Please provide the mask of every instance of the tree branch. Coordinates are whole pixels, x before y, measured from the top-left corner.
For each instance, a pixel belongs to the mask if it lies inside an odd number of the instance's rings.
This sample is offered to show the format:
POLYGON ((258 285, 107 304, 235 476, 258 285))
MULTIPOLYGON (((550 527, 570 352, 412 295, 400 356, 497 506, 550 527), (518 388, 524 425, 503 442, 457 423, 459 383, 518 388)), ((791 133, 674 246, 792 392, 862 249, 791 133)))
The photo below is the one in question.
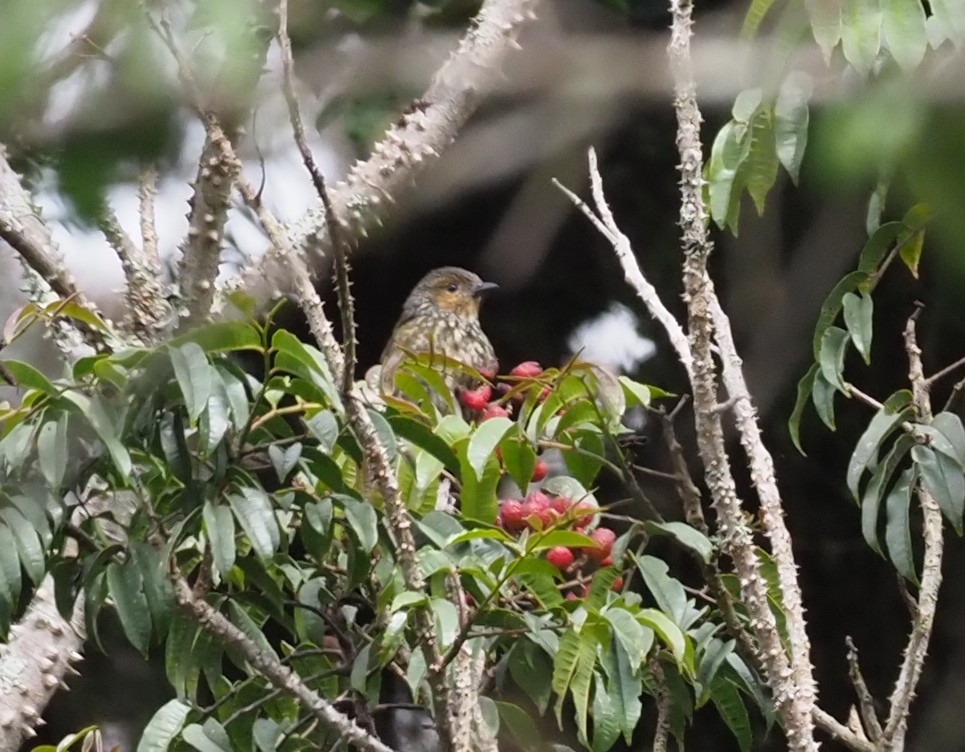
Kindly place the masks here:
MULTIPOLYGON (((912 627, 895 687, 890 700, 891 707, 883 735, 890 743, 890 749, 903 750, 909 710, 918 686, 932 631, 942 577, 943 539, 942 514, 935 499, 922 484, 918 483, 916 493, 923 515, 923 534, 924 548, 921 581, 915 610, 912 616, 912 627)), ((932 416, 928 382, 925 377, 916 334, 917 311, 908 319, 904 333, 905 347, 909 362, 909 373, 914 403, 921 421, 930 423, 932 416)))
POLYGON ((196 597, 187 582, 178 573, 174 580, 176 599, 179 605, 213 636, 234 647, 243 654, 247 661, 276 687, 293 697, 319 721, 339 734, 341 738, 364 752, 394 752, 390 748, 363 729, 305 684, 298 675, 270 654, 263 651, 246 635, 219 612, 206 602, 196 597))
MULTIPOLYGON (((399 481, 386 452, 380 441, 357 384, 353 384, 345 399, 346 415, 362 449, 368 471, 383 498, 389 527, 395 539, 397 560, 408 591, 425 594, 425 584, 416 555, 416 545, 412 530, 412 521, 400 488, 399 481)), ((432 691, 433 713, 444 752, 453 752, 455 735, 454 721, 449 703, 451 695, 445 663, 438 644, 433 613, 427 605, 414 610, 416 624, 421 640, 427 668, 427 679, 432 691)), ((308 320, 309 326, 333 374, 339 374, 345 366, 341 351, 304 262, 298 255, 293 255, 291 272, 296 296, 308 320)))
POLYGON ((37 735, 33 728, 42 723, 41 714, 58 688, 66 688, 64 676, 74 670, 70 664, 80 660, 86 633, 84 625, 84 600, 82 595, 77 599, 70 621, 63 620, 55 604, 53 580, 48 576, 37 590, 22 619, 11 628, 10 641, 5 645, 0 645, 0 685, 5 689, 0 694, 0 752, 16 752, 25 740, 37 735))
MULTIPOLYGON (((485 0, 471 27, 444 65, 437 71, 427 90, 373 148, 372 156, 364 162, 357 163, 346 178, 331 191, 332 211, 338 223, 346 228, 346 239, 351 246, 386 215, 394 196, 412 183, 413 178, 451 143, 459 130, 486 95, 509 51, 518 45, 516 40, 524 23, 533 17, 538 0, 485 0)), ((239 289, 259 302, 275 299, 290 288, 289 259, 286 253, 271 247, 264 255, 225 287, 225 295, 239 289)), ((292 229, 293 244, 298 252, 308 252, 311 272, 321 271, 323 255, 332 250, 332 240, 326 229, 328 223, 323 206, 310 210, 292 229)))

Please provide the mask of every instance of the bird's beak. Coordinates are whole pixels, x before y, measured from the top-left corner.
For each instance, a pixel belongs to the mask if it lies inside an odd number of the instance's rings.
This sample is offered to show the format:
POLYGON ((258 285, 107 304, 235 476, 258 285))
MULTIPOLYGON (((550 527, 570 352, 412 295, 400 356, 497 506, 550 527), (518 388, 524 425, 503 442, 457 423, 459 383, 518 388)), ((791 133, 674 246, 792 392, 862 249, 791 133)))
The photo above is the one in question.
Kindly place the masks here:
POLYGON ((498 284, 490 282, 483 282, 474 289, 472 293, 473 297, 479 298, 489 292, 498 288, 498 284))

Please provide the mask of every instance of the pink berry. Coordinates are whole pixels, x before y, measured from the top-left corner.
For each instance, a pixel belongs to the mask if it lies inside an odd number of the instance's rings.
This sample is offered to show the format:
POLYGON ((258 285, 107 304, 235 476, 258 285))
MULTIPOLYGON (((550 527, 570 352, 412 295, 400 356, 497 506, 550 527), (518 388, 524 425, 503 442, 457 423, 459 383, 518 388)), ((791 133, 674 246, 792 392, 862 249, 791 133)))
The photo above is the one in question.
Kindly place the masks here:
POLYGON ((552 548, 548 552, 546 558, 548 562, 560 571, 564 571, 572 565, 575 559, 573 552, 567 547, 560 546, 552 548))
POLYGON ((622 590, 624 584, 624 580, 622 576, 618 576, 614 582, 612 586, 613 590, 618 591, 622 590))
POLYGON ((459 400, 462 405, 468 409, 473 410, 482 410, 486 408, 492 395, 492 389, 488 384, 484 384, 472 390, 464 390, 459 393, 459 400))
POLYGON ((523 503, 519 500, 511 499, 503 502, 500 508, 500 517, 503 527, 509 532, 518 532, 526 527, 525 516, 523 509, 523 503))
POLYGON ((480 417, 480 422, 483 422, 492 418, 499 417, 509 417, 509 411, 503 406, 496 404, 489 404, 483 411, 480 417))
POLYGON ((593 504, 589 502, 580 502, 572 507, 571 515, 574 514, 574 527, 578 529, 585 528, 593 522, 594 516, 598 513, 599 509, 593 504))
POLYGON ((545 478, 548 472, 548 465, 542 460, 537 460, 535 464, 531 480, 533 482, 540 482, 545 478))
POLYGON ((583 548, 588 558, 599 563, 606 559, 610 554, 612 546, 616 539, 616 533, 610 529, 601 527, 593 531, 590 536, 596 546, 583 548))
POLYGON ((556 497, 551 502, 551 507, 555 512, 561 516, 566 515, 573 503, 572 500, 565 497, 556 497))
POLYGON ((519 378, 533 378, 541 374, 543 370, 539 363, 535 361, 526 361, 519 364, 511 370, 510 375, 519 378))

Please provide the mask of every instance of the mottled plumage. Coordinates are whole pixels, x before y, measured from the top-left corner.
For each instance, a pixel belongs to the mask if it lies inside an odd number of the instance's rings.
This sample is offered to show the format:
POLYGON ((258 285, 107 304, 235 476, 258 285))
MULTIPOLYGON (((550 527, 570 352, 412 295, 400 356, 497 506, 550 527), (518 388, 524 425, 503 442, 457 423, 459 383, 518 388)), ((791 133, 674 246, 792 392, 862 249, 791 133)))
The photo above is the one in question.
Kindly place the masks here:
MULTIPOLYGON (((481 372, 495 373, 497 363, 493 347, 480 326, 478 316, 482 296, 497 285, 482 281, 476 274, 457 267, 443 267, 429 272, 414 288, 404 303, 401 316, 383 353, 381 378, 382 390, 387 393, 393 392, 395 372, 408 354, 437 354, 470 366, 481 372)), ((473 378, 457 369, 448 368, 445 373, 446 384, 451 389, 472 387, 473 378)), ((440 358, 439 370, 445 368, 444 359, 440 358)))

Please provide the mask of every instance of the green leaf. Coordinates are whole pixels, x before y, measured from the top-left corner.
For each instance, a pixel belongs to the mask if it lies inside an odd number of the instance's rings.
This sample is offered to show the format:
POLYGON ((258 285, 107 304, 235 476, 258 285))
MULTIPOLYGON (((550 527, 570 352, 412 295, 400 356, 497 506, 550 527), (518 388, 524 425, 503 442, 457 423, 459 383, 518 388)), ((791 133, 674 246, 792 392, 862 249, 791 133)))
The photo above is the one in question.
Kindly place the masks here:
POLYGON ((543 749, 542 736, 532 719, 530 714, 519 707, 510 703, 497 701, 496 703, 501 721, 506 727, 524 752, 539 752, 543 749))
MULTIPOLYGON (((602 662, 608 680, 603 688, 598 684, 594 695, 594 707, 597 708, 597 693, 603 689, 607 699, 600 709, 608 716, 607 723, 615 723, 617 730, 623 733, 625 741, 630 745, 642 712, 641 696, 643 692, 642 672, 631 661, 623 647, 625 643, 620 642, 611 644, 610 650, 604 653, 602 662)), ((598 723, 596 711, 594 711, 594 727, 598 723)), ((594 730, 594 745, 598 742, 594 730)), ((600 739, 601 744, 606 740, 600 739)))
POLYGON ((813 83, 811 77, 804 73, 795 71, 790 73, 781 84, 774 108, 774 138, 777 158, 796 184, 799 178, 800 167, 804 156, 808 137, 809 117, 808 103, 813 92, 813 83))
POLYGON ((246 534, 255 552, 261 559, 268 559, 273 555, 280 543, 280 533, 270 500, 266 493, 260 489, 243 487, 240 494, 229 494, 227 498, 236 519, 246 534))
POLYGON ((835 326, 831 326, 826 329, 823 335, 818 360, 823 378, 830 384, 843 393, 848 394, 843 382, 844 359, 850 338, 846 331, 835 326))
POLYGON ((41 372, 34 367, 24 362, 13 360, 4 360, 3 365, 20 388, 36 390, 52 396, 59 394, 60 390, 41 372))
POLYGON ((239 321, 232 321, 209 324, 193 329, 188 333, 172 340, 172 346, 177 347, 190 343, 198 345, 204 352, 210 354, 232 352, 243 350, 262 350, 261 336, 255 327, 251 323, 239 321))
POLYGON ((11 614, 18 603, 22 587, 22 576, 17 545, 11 528, 4 524, 0 526, 0 598, 6 605, 11 614))
POLYGON ((98 397, 90 398, 69 390, 64 392, 62 396, 75 407, 90 425, 109 453, 116 469, 124 479, 128 478, 132 469, 132 463, 129 453, 119 439, 113 420, 102 400, 98 397))
POLYGON ((455 605, 446 598, 431 598, 430 605, 434 615, 438 639, 442 648, 446 648, 452 644, 460 630, 459 615, 455 605))
POLYGON ((263 630, 241 606, 240 604, 233 600, 228 601, 228 615, 231 622, 243 632, 250 639, 256 644, 261 651, 277 659, 277 654, 265 635, 263 630))
POLYGON ((284 484, 289 475, 297 465, 301 457, 302 449, 302 443, 295 443, 285 448, 277 444, 270 445, 268 449, 268 456, 280 484, 284 484))
POLYGON ((816 326, 812 342, 813 358, 820 363, 822 345, 825 333, 833 324, 842 308, 842 301, 845 294, 858 289, 868 279, 869 273, 864 270, 850 273, 840 280, 828 295, 822 305, 816 326))
POLYGON ((646 528, 649 532, 656 534, 665 534, 674 537, 680 544, 698 554, 704 562, 709 563, 713 555, 714 547, 710 540, 700 531, 686 523, 674 521, 666 522, 659 522, 647 521, 646 528))
POLYGON ((711 698, 722 719, 733 734, 739 745, 741 752, 750 752, 753 741, 753 731, 748 714, 738 687, 730 680, 723 676, 717 675, 711 684, 711 698))
POLYGON ((886 513, 887 517, 885 537, 889 557, 900 574, 912 583, 918 582, 915 566, 909 515, 912 489, 917 476, 914 468, 908 468, 902 473, 886 500, 886 513))
POLYGON ((788 422, 788 429, 793 444, 802 455, 806 456, 800 440, 800 424, 804 409, 811 394, 815 377, 819 370, 819 365, 814 362, 798 383, 796 401, 788 422))
POLYGON ((826 380, 817 364, 818 369, 814 378, 812 393, 812 401, 819 417, 832 431, 836 430, 834 411, 834 400, 838 390, 826 380))
POLYGON ((815 40, 822 51, 826 64, 830 64, 833 51, 841 38, 842 20, 842 0, 805 0, 805 6, 815 40))
POLYGON ((112 562, 107 566, 106 575, 109 591, 125 635, 131 643, 143 656, 147 656, 151 633, 151 620, 146 597, 143 591, 143 582, 140 572, 131 559, 123 563, 112 562))
POLYGON ((233 516, 230 508, 223 505, 217 505, 206 499, 202 509, 202 516, 211 551, 214 568, 222 578, 226 578, 236 559, 235 530, 233 516))
POLYGON ((852 341, 864 360, 866 364, 870 363, 870 351, 873 333, 873 306, 872 297, 865 295, 859 296, 849 292, 842 299, 844 320, 852 341))
POLYGON ((661 611, 650 608, 644 608, 636 615, 643 625, 653 630, 670 649, 679 665, 686 666, 687 660, 687 640, 684 634, 677 625, 661 611))
POLYGON ((217 364, 216 373, 220 378, 215 381, 216 387, 221 393, 230 408, 234 427, 239 428, 248 423, 250 416, 249 398, 244 384, 241 379, 231 372, 222 364, 217 364))
POLYGON ((252 730, 252 736, 257 749, 261 752, 274 752, 282 742, 284 735, 283 729, 274 721, 268 718, 257 718, 254 722, 252 730))
POLYGON ((755 115, 751 124, 751 148, 742 168, 746 188, 754 203, 758 215, 762 215, 765 207, 766 196, 774 184, 778 173, 779 160, 776 150, 774 115, 771 107, 760 107, 755 115))
POLYGON ((173 347, 170 351, 170 357, 178 384, 184 398, 190 421, 195 423, 206 405, 211 394, 214 381, 211 367, 203 350, 195 342, 189 342, 179 347, 173 347))
POLYGON ((499 444, 504 467, 514 482, 522 489, 526 489, 532 478, 537 458, 536 452, 528 441, 520 437, 510 437, 499 444))
POLYGON ((863 247, 859 258, 858 271, 852 274, 864 274, 866 278, 853 289, 859 289, 863 292, 869 292, 869 287, 874 273, 878 268, 890 249, 905 227, 902 222, 889 222, 880 225, 870 236, 863 247))
POLYGON ((139 573, 141 578, 143 591, 147 601, 151 624, 155 634, 163 637, 170 625, 175 607, 173 586, 169 577, 166 560, 159 551, 146 542, 140 541, 132 544, 130 551, 130 560, 139 573))
POLYGON ((277 351, 275 362, 276 368, 300 376, 319 390, 327 402, 341 413, 342 409, 340 397, 325 359, 317 349, 304 344, 288 331, 279 328, 272 337, 272 349, 277 351))
POLYGON ((885 490, 897 468, 911 447, 915 445, 915 440, 907 434, 902 434, 896 440, 889 451, 875 469, 861 498, 862 524, 862 533, 869 546, 880 555, 884 556, 878 540, 878 522, 880 505, 884 498, 885 490))
POLYGON ((555 711, 558 723, 562 723, 562 711, 567 691, 571 696, 574 704, 577 727, 582 738, 587 738, 587 714, 591 682, 596 661, 597 642, 588 631, 577 632, 570 630, 562 636, 554 663, 554 671, 550 685, 557 696, 555 711))
POLYGON ((394 463, 398 456, 399 450, 396 438, 391 426, 384 416, 379 412, 370 408, 367 412, 375 430, 379 443, 385 451, 390 463, 394 463))
POLYGON ((211 717, 205 721, 204 725, 198 724, 190 724, 183 729, 182 736, 184 741, 199 752, 233 752, 227 733, 221 725, 211 717), (220 728, 220 734, 214 727, 220 728))
POLYGON ((636 406, 649 407, 653 395, 650 387, 644 384, 638 382, 626 376, 620 375, 618 380, 623 389, 627 406, 629 407, 636 406))
POLYGON ((483 471, 503 437, 516 426, 516 422, 504 417, 497 417, 486 421, 478 426, 472 435, 466 449, 466 457, 469 465, 475 473, 477 480, 481 479, 483 471))
POLYGON ((924 229, 918 229, 910 234, 900 245, 899 252, 900 257, 916 280, 919 275, 918 270, 924 242, 924 229))
POLYGON ((371 504, 365 501, 358 501, 344 495, 337 495, 336 497, 343 507, 348 524, 356 536, 362 549, 366 553, 370 553, 378 541, 378 519, 375 511, 371 504))
POLYGON ((190 706, 180 700, 175 699, 168 702, 155 713, 148 723, 138 743, 137 752, 165 752, 180 732, 191 709, 190 706))
POLYGON ((68 418, 66 414, 62 413, 57 416, 56 420, 48 420, 40 427, 37 437, 38 461, 44 479, 52 490, 59 489, 63 480, 66 469, 67 457, 67 428, 68 418))
POLYGON ((861 76, 867 76, 873 67, 880 48, 882 20, 881 0, 842 0, 842 25, 841 32, 843 53, 846 59, 861 76))
POLYGON ((947 412, 942 412, 934 416, 932 423, 932 427, 945 437, 949 444, 954 450, 953 456, 961 465, 965 466, 965 429, 960 418, 955 413, 947 412))
POLYGON ((603 616, 611 626, 614 639, 620 644, 625 652, 630 664, 629 668, 634 672, 646 662, 654 641, 654 632, 642 624, 628 611, 623 608, 612 607, 603 612, 603 616))
POLYGON ((683 623, 687 608, 687 596, 682 584, 668 574, 669 570, 668 565, 663 561, 652 556, 644 555, 636 559, 637 566, 649 590, 661 611, 668 615, 678 624, 683 623))
POLYGON ((855 499, 859 499, 859 483, 862 475, 874 461, 882 444, 900 425, 911 413, 911 394, 903 390, 890 396, 871 420, 868 427, 860 438, 852 455, 847 472, 847 485, 855 499))
POLYGON ((927 48, 927 39, 925 27, 926 19, 925 12, 919 0, 881 0, 883 16, 882 21, 882 29, 888 47, 896 62, 905 70, 914 70, 921 63, 927 48))
POLYGON ((13 536, 23 569, 34 585, 39 585, 45 574, 45 561, 43 544, 36 529, 18 509, 11 507, 1 509, 0 514, 13 536))
POLYGON ((963 513, 965 513, 965 477, 961 464, 944 454, 924 445, 916 445, 911 448, 911 456, 926 489, 935 499, 943 513, 959 535, 963 533, 963 513))
POLYGON ((441 462, 448 471, 458 477, 460 470, 458 458, 447 442, 423 423, 403 415, 392 415, 387 418, 390 425, 397 436, 410 442, 441 462))
POLYGON ((545 712, 551 697, 551 682, 553 668, 546 653, 528 638, 515 641, 508 660, 509 672, 514 681, 536 706, 541 714, 545 712))

